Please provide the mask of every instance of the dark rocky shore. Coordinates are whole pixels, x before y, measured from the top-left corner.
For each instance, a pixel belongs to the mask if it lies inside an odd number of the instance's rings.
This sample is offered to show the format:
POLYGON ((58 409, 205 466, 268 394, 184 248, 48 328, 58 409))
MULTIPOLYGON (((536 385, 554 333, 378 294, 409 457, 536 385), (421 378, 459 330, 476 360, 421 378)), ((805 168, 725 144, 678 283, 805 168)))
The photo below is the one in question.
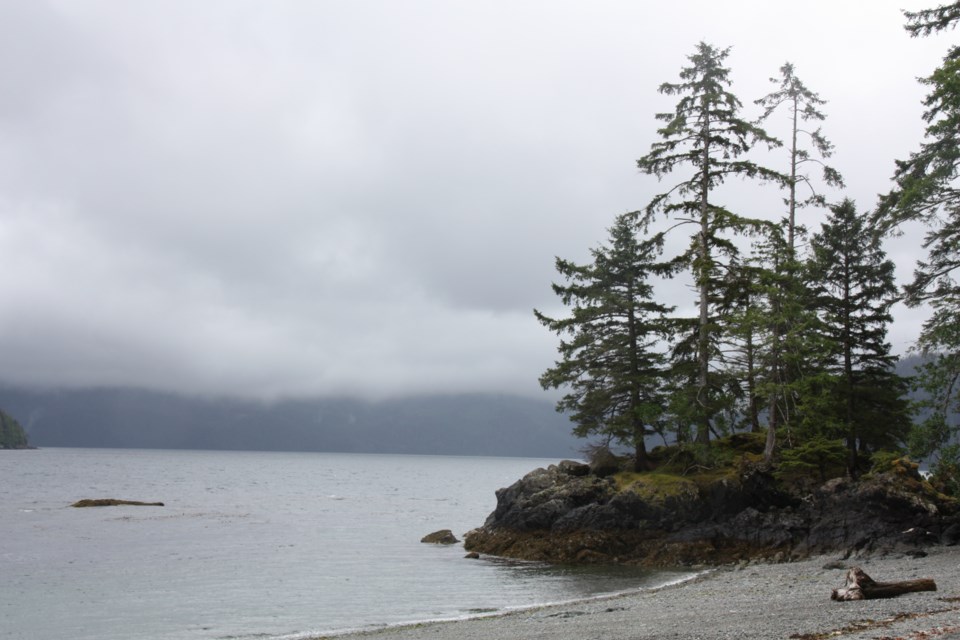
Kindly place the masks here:
POLYGON ((936 492, 909 464, 857 480, 834 478, 816 486, 786 488, 758 464, 714 474, 702 473, 689 477, 656 473, 597 475, 588 465, 568 461, 533 471, 510 487, 497 491, 497 507, 482 527, 466 534, 465 548, 473 552, 557 563, 623 563, 654 567, 670 567, 705 564, 716 565, 754 559, 793 560, 830 552, 847 557, 879 552, 922 553, 927 545, 955 545, 960 539, 960 510, 956 501, 936 492))

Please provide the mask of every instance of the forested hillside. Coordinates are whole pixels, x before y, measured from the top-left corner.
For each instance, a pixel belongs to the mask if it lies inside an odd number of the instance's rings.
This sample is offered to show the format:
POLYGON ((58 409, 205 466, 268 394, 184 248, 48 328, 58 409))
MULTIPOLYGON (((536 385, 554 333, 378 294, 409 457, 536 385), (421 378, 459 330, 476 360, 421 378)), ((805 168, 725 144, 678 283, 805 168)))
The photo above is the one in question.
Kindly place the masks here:
POLYGON ((268 404, 248 400, 195 398, 138 390, 117 389, 44 392, 0 389, 0 404, 19 417, 35 446, 313 451, 547 457, 579 457, 577 440, 571 435, 569 420, 555 412, 549 401, 508 396, 472 395, 437 396, 373 402, 351 399, 292 400, 268 404))
POLYGON ((28 443, 27 438, 20 424, 14 419, 0 409, 0 449, 19 449, 28 448, 28 443))

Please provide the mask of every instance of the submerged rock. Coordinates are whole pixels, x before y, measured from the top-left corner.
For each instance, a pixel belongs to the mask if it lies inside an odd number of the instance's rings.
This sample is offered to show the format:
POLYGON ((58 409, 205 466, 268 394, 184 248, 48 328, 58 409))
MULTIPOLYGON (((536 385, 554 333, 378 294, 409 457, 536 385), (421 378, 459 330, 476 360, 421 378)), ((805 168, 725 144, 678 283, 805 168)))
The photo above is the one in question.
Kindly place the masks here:
POLYGON ((559 563, 627 563, 658 567, 736 562, 756 558, 790 560, 820 553, 841 552, 845 557, 876 552, 903 552, 933 543, 954 543, 960 513, 957 504, 914 478, 893 474, 878 474, 860 481, 836 478, 805 495, 785 492, 770 474, 757 467, 691 478, 657 473, 620 473, 608 476, 569 474, 569 467, 562 464, 534 471, 509 487, 497 491, 497 507, 482 527, 466 534, 465 547, 468 551, 559 563))
POLYGON ((145 502, 124 500, 112 499, 83 499, 72 504, 71 506, 79 508, 88 507, 117 506, 125 505, 128 506, 164 506, 164 502, 145 502))
POLYGON ((458 543, 459 541, 449 529, 443 529, 429 534, 421 539, 421 543, 440 544, 448 545, 458 543))

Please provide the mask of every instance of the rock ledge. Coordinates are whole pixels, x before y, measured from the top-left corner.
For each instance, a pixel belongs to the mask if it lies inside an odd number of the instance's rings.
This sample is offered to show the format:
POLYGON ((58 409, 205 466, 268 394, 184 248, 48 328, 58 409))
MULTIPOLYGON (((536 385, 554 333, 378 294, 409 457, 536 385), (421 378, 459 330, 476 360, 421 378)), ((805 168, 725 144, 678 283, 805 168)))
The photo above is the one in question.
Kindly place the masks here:
POLYGON ((534 471, 512 485, 497 492, 497 507, 482 527, 466 534, 465 549, 480 553, 559 563, 622 563, 656 567, 730 563, 762 558, 777 561, 799 559, 815 554, 840 552, 845 556, 906 551, 933 544, 956 544, 960 538, 960 510, 956 501, 937 493, 917 475, 892 473, 875 474, 858 481, 837 477, 806 493, 785 491, 768 472, 756 466, 720 474, 690 477, 653 473, 601 476, 583 473, 582 465, 567 462, 534 471))
POLYGON ((164 502, 146 502, 112 499, 82 499, 70 505, 77 508, 111 506, 164 506, 164 502))

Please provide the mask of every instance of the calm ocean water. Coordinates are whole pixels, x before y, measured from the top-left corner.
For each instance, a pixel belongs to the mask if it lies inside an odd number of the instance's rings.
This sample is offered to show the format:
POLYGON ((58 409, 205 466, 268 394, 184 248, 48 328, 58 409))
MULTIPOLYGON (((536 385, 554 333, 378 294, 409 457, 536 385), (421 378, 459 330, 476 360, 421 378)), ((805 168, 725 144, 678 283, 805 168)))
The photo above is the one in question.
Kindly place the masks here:
POLYGON ((446 527, 458 535, 481 524, 495 506, 494 490, 556 460, 345 454, 69 449, 44 449, 32 451, 0 451, 0 639, 49 640, 301 638, 328 632, 435 619, 459 618, 507 609, 652 587, 681 578, 681 574, 645 573, 637 570, 567 568, 492 559, 466 560, 462 545, 447 547, 420 544, 422 535, 446 527), (78 499, 102 497, 165 502, 165 507, 69 508, 78 499))

